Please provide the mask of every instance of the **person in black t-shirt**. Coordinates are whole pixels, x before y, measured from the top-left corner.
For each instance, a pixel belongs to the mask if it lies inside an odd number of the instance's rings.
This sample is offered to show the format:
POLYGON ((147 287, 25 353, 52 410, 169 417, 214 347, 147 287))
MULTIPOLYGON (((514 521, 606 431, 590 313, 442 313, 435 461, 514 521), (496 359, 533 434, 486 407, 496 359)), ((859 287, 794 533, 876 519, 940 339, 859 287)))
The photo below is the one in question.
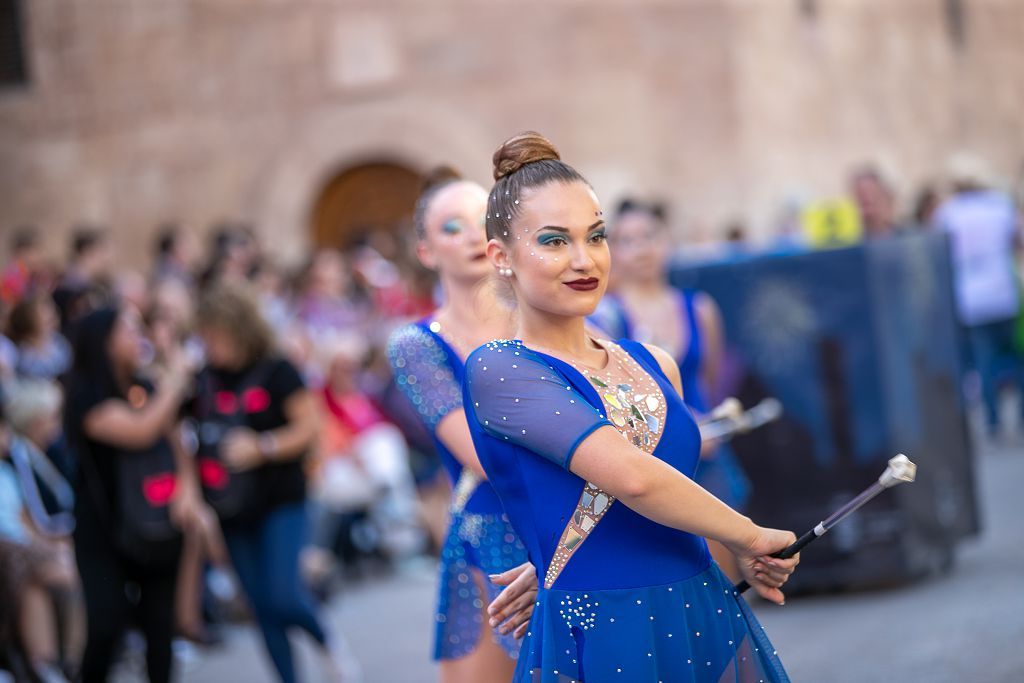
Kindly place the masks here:
POLYGON ((69 442, 80 461, 75 507, 76 525, 74 536, 76 558, 86 602, 88 637, 80 673, 85 683, 106 681, 122 632, 133 616, 147 639, 146 657, 149 680, 154 683, 166 683, 171 679, 174 590, 178 559, 172 538, 169 552, 143 559, 119 537, 118 530, 126 527, 126 512, 119 508, 120 462, 155 449, 170 448, 174 454, 175 476, 172 487, 163 489, 172 522, 180 528, 191 521, 200 502, 192 461, 180 445, 177 413, 194 372, 183 357, 172 359, 156 388, 137 378, 141 352, 140 316, 133 309, 100 308, 77 321, 74 336, 75 361, 69 375, 65 427, 69 442))
MULTIPOLYGON (((274 354, 272 334, 249 291, 225 282, 205 293, 197 310, 197 323, 208 361, 198 384, 200 392, 192 406, 210 405, 199 418, 201 433, 212 411, 223 416, 241 415, 241 424, 227 429, 219 443, 220 459, 231 477, 241 473, 256 473, 245 503, 236 515, 222 519, 225 538, 236 571, 254 611, 270 657, 282 683, 293 683, 297 678, 286 630, 294 626, 305 630, 323 648, 327 673, 332 680, 354 681, 358 672, 341 639, 329 639, 311 596, 299 573, 299 556, 307 541, 306 490, 303 458, 313 445, 318 433, 318 406, 294 365, 274 354)), ((205 483, 217 478, 216 471, 202 472, 205 483)))

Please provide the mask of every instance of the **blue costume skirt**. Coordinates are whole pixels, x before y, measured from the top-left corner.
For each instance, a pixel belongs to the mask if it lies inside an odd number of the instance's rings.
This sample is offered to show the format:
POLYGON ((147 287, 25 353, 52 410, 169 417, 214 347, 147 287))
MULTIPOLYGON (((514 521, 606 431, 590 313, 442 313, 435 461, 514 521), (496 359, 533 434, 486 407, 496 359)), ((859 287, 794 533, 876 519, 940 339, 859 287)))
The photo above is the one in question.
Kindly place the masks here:
POLYGON ((513 681, 520 683, 781 683, 790 681, 768 639, 746 602, 734 590, 730 581, 713 562, 708 569, 684 581, 649 587, 590 591, 540 590, 529 633, 524 641, 513 681))
POLYGON ((436 618, 434 660, 455 659, 467 655, 475 649, 482 634, 486 631, 514 659, 518 656, 520 642, 510 635, 501 636, 483 620, 483 608, 503 590, 486 579, 489 574, 501 573, 528 561, 527 551, 516 535, 505 514, 477 514, 463 511, 453 513, 446 542, 441 554, 440 588, 436 618), (482 572, 487 591, 486 595, 482 594, 472 572, 473 567, 482 572))

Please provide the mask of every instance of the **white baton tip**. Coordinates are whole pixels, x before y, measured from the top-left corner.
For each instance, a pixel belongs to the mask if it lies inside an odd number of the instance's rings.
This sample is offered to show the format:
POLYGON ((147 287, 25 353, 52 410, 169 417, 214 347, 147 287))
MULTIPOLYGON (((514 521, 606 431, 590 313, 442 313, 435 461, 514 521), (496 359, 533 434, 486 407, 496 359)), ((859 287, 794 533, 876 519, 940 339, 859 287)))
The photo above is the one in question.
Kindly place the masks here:
POLYGON ((761 401, 759 405, 763 412, 763 417, 768 421, 772 421, 779 418, 783 412, 783 407, 781 402, 772 396, 761 401))
POLYGON ((718 406, 711 412, 711 418, 716 420, 723 419, 728 419, 737 420, 743 413, 743 407, 740 401, 734 397, 728 397, 718 406))
POLYGON ((889 460, 887 468, 879 478, 879 483, 886 488, 894 486, 900 483, 915 481, 917 466, 903 454, 899 454, 889 460))

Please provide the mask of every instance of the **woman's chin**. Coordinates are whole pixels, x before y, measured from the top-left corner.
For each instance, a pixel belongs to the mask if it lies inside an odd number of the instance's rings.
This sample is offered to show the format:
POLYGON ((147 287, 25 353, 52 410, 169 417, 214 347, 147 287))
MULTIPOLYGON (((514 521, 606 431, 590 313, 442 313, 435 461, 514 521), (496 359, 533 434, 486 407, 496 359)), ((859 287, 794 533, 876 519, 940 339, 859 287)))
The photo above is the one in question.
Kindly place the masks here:
POLYGON ((549 314, 564 318, 585 317, 593 314, 600 300, 601 296, 584 297, 580 296, 571 301, 566 301, 548 302, 543 307, 549 314))

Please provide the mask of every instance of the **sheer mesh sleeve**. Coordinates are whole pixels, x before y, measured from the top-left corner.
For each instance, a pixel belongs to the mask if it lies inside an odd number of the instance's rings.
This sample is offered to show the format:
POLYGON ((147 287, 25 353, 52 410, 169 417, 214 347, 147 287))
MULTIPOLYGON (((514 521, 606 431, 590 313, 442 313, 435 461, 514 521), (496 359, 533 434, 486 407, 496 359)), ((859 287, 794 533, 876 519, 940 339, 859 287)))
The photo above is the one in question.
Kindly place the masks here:
POLYGON ((494 437, 520 445, 567 469, 578 445, 597 428, 610 423, 601 411, 594 407, 540 356, 514 341, 496 341, 477 349, 467 361, 465 384, 467 415, 476 420, 483 429, 494 437))
POLYGON ((416 409, 427 428, 433 433, 441 419, 450 412, 462 408, 462 393, 460 385, 451 368, 444 350, 433 336, 418 325, 406 325, 392 334, 388 346, 388 357, 394 373, 396 384, 416 409))

